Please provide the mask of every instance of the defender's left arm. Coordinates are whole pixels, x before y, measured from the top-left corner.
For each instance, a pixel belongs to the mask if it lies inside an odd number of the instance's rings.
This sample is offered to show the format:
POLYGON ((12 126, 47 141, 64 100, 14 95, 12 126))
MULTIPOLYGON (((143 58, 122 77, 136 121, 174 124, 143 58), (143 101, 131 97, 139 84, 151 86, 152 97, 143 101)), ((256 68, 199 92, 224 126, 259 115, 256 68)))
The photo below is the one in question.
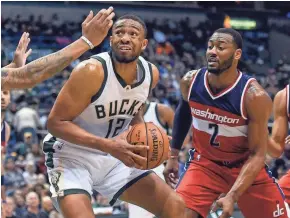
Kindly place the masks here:
MULTIPOLYGON (((151 64, 152 68, 152 83, 151 87, 150 92, 155 88, 159 80, 159 71, 157 67, 154 64, 148 63, 151 64)), ((142 108, 140 108, 138 112, 132 120, 130 124, 131 126, 135 125, 139 123, 144 123, 142 108)))
POLYGON ((248 121, 248 143, 250 151, 250 155, 248 159, 242 168, 239 175, 231 189, 227 195, 232 196, 235 202, 236 202, 243 193, 250 187, 261 170, 265 165, 265 161, 267 149, 268 131, 268 121, 270 117, 272 109, 272 101, 266 92, 257 82, 253 82, 247 92, 245 99, 245 110, 247 115, 248 121))

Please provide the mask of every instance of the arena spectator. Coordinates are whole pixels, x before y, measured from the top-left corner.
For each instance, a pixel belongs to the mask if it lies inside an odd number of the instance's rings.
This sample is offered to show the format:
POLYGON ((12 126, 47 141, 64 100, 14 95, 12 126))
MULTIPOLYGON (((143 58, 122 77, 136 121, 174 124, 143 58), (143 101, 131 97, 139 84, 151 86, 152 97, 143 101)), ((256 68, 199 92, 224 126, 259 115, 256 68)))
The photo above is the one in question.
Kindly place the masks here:
POLYGON ((33 142, 35 142, 37 138, 37 129, 41 127, 41 126, 38 114, 36 110, 29 107, 24 107, 20 109, 15 115, 14 123, 13 124, 16 129, 18 136, 18 140, 23 141, 27 140, 31 137, 33 142))
POLYGON ((13 197, 7 197, 6 200, 5 210, 6 214, 6 218, 20 218, 19 215, 18 217, 15 211, 16 206, 13 197))
POLYGON ((12 194, 13 194, 14 191, 21 187, 25 186, 26 184, 25 180, 20 169, 15 166, 15 162, 13 157, 7 157, 5 161, 5 173, 4 177, 5 179, 6 193, 8 196, 12 194))
POLYGON ((47 196, 46 196, 42 198, 42 208, 39 214, 39 218, 50 218, 50 215, 54 209, 51 198, 47 196))
POLYGON ((19 190, 16 190, 13 197, 15 202, 16 207, 15 208, 15 212, 17 217, 21 218, 24 217, 25 212, 26 214, 25 198, 22 194, 23 193, 19 190))
POLYGON ((24 218, 38 218, 40 213, 39 206, 39 198, 37 194, 38 193, 33 192, 29 192, 26 197, 26 202, 27 208, 26 215, 25 213, 24 218))
POLYGON ((36 170, 35 163, 32 161, 28 161, 26 165, 25 170, 23 173, 23 176, 27 184, 31 187, 37 183, 37 175, 35 174, 36 170))

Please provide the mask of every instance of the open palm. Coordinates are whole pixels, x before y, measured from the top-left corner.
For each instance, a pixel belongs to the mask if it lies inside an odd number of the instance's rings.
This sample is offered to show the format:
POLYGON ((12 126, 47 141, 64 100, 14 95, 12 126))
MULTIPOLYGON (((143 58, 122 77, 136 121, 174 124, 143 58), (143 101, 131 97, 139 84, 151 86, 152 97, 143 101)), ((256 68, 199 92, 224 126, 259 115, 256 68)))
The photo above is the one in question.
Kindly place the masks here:
POLYGON ((29 33, 24 32, 22 35, 17 47, 15 51, 14 56, 13 63, 15 63, 16 67, 21 67, 25 65, 27 58, 31 53, 32 51, 32 49, 29 49, 27 52, 27 48, 30 42, 29 33))

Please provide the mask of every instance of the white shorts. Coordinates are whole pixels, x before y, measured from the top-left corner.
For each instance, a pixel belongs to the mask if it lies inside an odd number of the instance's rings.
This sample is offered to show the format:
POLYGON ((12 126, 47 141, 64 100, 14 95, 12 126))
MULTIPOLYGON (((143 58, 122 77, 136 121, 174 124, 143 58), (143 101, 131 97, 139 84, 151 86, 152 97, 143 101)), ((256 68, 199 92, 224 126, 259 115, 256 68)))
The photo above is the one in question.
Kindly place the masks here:
POLYGON ((111 205, 113 205, 124 191, 139 180, 152 172, 152 171, 141 170, 127 167, 124 163, 108 154, 100 154, 92 152, 88 150, 77 147, 73 147, 57 141, 52 135, 48 134, 44 139, 43 150, 45 154, 46 164, 48 171, 49 181, 51 185, 50 189, 55 206, 59 209, 56 204, 57 197, 66 196, 64 195, 84 193, 91 197, 93 189, 109 199, 111 205))

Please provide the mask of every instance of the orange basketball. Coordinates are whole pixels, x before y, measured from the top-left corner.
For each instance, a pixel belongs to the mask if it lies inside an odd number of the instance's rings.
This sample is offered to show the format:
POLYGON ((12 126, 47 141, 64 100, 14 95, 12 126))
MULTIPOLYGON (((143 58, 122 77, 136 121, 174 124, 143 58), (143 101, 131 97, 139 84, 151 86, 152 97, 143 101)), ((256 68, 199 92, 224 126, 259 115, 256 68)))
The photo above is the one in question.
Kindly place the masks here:
POLYGON ((130 132, 129 132, 127 136, 127 140, 130 144, 137 145, 149 145, 149 149, 146 153, 142 154, 138 154, 144 157, 147 157, 147 161, 146 166, 142 166, 147 169, 152 169, 158 166, 168 159, 169 151, 169 140, 167 134, 160 128, 155 125, 151 122, 147 122, 145 123, 141 123, 133 126, 130 132))

